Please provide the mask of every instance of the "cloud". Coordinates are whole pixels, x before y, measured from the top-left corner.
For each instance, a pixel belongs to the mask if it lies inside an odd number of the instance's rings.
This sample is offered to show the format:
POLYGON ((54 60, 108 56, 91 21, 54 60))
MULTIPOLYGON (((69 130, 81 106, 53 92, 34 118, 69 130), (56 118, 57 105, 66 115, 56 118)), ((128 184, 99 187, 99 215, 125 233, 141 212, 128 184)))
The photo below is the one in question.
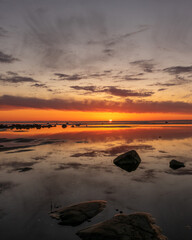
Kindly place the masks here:
POLYGON ((105 89, 106 92, 112 95, 123 97, 146 97, 151 96, 155 93, 151 91, 152 92, 148 91, 150 92, 140 91, 129 90, 123 89, 119 89, 115 87, 111 86, 113 87, 109 87, 108 89, 105 89))
POLYGON ((65 6, 62 8, 62 12, 58 7, 59 11, 55 12, 55 7, 51 8, 39 8, 35 10, 29 8, 26 15, 25 22, 27 29, 25 32, 24 40, 23 42, 27 47, 32 48, 37 52, 38 57, 42 60, 41 62, 45 67, 54 68, 59 67, 63 69, 70 69, 79 68, 79 64, 86 64, 92 62, 101 61, 100 51, 95 50, 87 51, 87 48, 91 48, 87 43, 90 38, 97 39, 104 39, 106 34, 105 17, 102 12, 87 4, 83 7, 76 4, 77 9, 73 7, 71 9, 65 6), (79 54, 79 44, 80 46, 82 54, 79 54))
POLYGON ((162 88, 158 89, 158 91, 165 91, 167 89, 165 88, 162 88))
POLYGON ((123 89, 120 89, 116 87, 112 86, 105 87, 99 88, 95 86, 72 86, 70 87, 76 90, 82 90, 95 93, 105 93, 116 96, 123 97, 146 97, 151 96, 155 93, 153 92, 147 91, 149 92, 143 91, 139 91, 123 89))
POLYGON ((85 73, 81 74, 83 73, 78 74, 80 73, 71 74, 71 75, 63 73, 54 73, 54 75, 58 77, 58 80, 65 81, 77 81, 83 79, 102 78, 101 77, 109 76, 110 75, 112 71, 110 70, 106 70, 100 73, 97 72, 93 73, 85 73))
POLYGON ((145 31, 149 29, 146 27, 145 27, 141 29, 136 31, 120 35, 112 38, 108 38, 107 40, 97 40, 99 41, 95 40, 92 40, 88 41, 88 44, 94 45, 97 44, 102 44, 107 48, 111 47, 115 45, 132 36, 145 31))
MULTIPOLYGON (((46 84, 42 83, 34 83, 36 84, 32 84, 31 87, 39 88, 43 89, 41 88, 46 89, 48 90, 46 91, 53 92, 54 92, 53 90, 49 88, 46 84)), ((56 94, 58 92, 56 91, 55 91, 56 94)))
MULTIPOLYGON (((123 81, 137 81, 146 80, 144 78, 140 78, 132 77, 128 75, 127 75, 123 77, 123 81)), ((122 80, 121 79, 121 81, 122 81, 122 80)))
POLYGON ((12 63, 16 61, 19 61, 19 59, 15 58, 11 55, 8 55, 4 53, 1 51, 0 52, 0 63, 12 63))
POLYGON ((175 79, 168 81, 164 83, 157 82, 157 83, 150 85, 151 86, 163 86, 167 87, 178 86, 187 84, 192 82, 191 80, 188 80, 182 77, 178 77, 178 75, 175 79))
POLYGON ((153 72, 153 71, 155 64, 152 59, 150 60, 141 60, 130 62, 131 65, 133 65, 137 66, 143 70, 144 72, 148 72, 149 73, 153 72))
POLYGON ((121 73, 122 75, 122 71, 118 74, 120 75, 117 75, 113 76, 113 79, 119 79, 121 80, 116 80, 115 82, 130 81, 138 81, 147 80, 144 78, 139 78, 144 75, 144 73, 132 74, 127 75, 127 74, 122 76, 121 73))
POLYGON ((9 72, 8 76, 2 75, 0 75, 0 82, 9 83, 18 83, 33 82, 38 82, 38 81, 34 79, 29 77, 19 76, 15 73, 10 74, 9 72))
POLYGON ((92 100, 86 99, 82 101, 79 101, 71 99, 46 99, 30 97, 23 97, 7 95, 0 96, 0 110, 23 109, 27 108, 42 109, 50 109, 72 111, 90 111, 111 112, 134 113, 173 113, 192 114, 192 103, 183 102, 179 101, 175 102, 169 101, 136 101, 128 100, 121 102, 102 100, 92 100))
POLYGON ((0 27, 0 37, 5 37, 7 33, 7 32, 4 28, 0 27))
POLYGON ((114 50, 109 48, 107 48, 103 50, 103 53, 108 56, 113 56, 114 52, 114 50))
POLYGON ((72 81, 77 81, 82 79, 83 77, 83 76, 79 74, 75 74, 71 75, 59 73, 57 73, 53 74, 59 78, 59 80, 72 81))
POLYGON ((192 66, 175 66, 171 67, 163 69, 163 71, 168 73, 171 74, 177 75, 178 74, 187 73, 191 73, 192 71, 192 66))
POLYGON ((76 90, 81 90, 93 92, 97 92, 96 87, 94 86, 72 86, 70 87, 76 90))
POLYGON ((42 84, 36 83, 30 86, 33 86, 31 87, 44 88, 49 88, 45 85, 47 84, 42 84))

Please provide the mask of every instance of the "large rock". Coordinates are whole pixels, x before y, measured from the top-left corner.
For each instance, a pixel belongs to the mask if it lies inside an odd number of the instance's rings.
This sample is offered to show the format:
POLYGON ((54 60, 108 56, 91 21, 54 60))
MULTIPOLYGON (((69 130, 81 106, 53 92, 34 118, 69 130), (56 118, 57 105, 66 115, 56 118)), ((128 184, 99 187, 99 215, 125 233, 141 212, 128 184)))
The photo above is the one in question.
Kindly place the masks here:
POLYGON ((146 213, 136 213, 134 214, 127 215, 121 214, 116 215, 111 219, 106 221, 92 226, 84 229, 77 232, 77 235, 83 240, 167 240, 167 238, 163 235, 162 234, 160 228, 156 225, 155 224, 154 220, 150 214, 146 213))
POLYGON ((53 218, 60 220, 59 224, 64 225, 76 226, 84 222, 85 221, 90 219, 95 216, 99 213, 104 209, 106 205, 106 201, 100 200, 94 200, 96 201, 91 201, 79 203, 80 204, 72 205, 67 207, 61 208, 55 211, 50 213, 50 216, 53 218))
POLYGON ((116 158, 115 158, 113 162, 114 162, 114 164, 123 169, 129 172, 134 171, 136 170, 139 165, 141 161, 141 160, 138 154, 135 150, 132 150, 130 151, 120 155, 116 158))
POLYGON ((170 168, 175 169, 173 170, 183 167, 185 167, 184 163, 181 162, 173 159, 173 160, 170 161, 170 168))

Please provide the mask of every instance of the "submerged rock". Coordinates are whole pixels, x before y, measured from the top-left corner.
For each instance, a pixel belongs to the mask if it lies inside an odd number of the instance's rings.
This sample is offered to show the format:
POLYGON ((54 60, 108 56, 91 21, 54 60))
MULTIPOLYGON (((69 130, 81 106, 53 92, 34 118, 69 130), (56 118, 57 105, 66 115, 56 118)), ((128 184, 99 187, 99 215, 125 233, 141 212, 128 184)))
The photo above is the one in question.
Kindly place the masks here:
POLYGON ((146 213, 136 213, 134 214, 127 215, 121 214, 115 215, 113 218, 104 222, 96 224, 90 227, 84 229, 77 232, 77 235, 83 240, 167 240, 167 237, 163 236, 160 229, 157 225, 156 226, 154 220, 150 214, 146 213))
POLYGON ((181 162, 173 159, 173 160, 170 161, 170 168, 175 169, 182 168, 180 167, 185 167, 184 163, 181 162))
POLYGON ((72 205, 67 207, 61 208, 55 211, 50 213, 50 216, 53 218, 60 220, 59 224, 63 225, 67 225, 76 226, 90 219, 95 216, 99 213, 104 209, 106 205, 106 201, 100 200, 94 200, 96 201, 91 201, 79 203, 80 204, 72 205))
POLYGON ((123 154, 122 154, 116 158, 115 158, 113 162, 114 162, 114 164, 123 169, 129 172, 134 171, 137 169, 141 161, 141 160, 138 154, 135 150, 130 150, 132 151, 127 152, 123 154))

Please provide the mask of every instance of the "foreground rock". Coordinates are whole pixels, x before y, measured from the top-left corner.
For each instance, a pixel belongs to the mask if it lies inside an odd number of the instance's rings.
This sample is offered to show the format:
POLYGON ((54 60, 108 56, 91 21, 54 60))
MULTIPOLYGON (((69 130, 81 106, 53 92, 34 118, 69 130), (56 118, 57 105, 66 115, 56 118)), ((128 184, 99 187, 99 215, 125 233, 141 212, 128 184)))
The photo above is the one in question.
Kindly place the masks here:
POLYGON ((50 213, 50 216, 53 218, 60 220, 59 224, 64 225, 76 226, 90 219, 95 216, 99 213, 104 209, 106 205, 106 201, 100 200, 94 200, 96 201, 91 201, 79 203, 80 204, 72 205, 67 207, 61 208, 55 211, 50 213))
POLYGON ((141 160, 138 154, 135 150, 131 150, 131 151, 125 153, 121 155, 114 159, 114 164, 123 169, 129 172, 134 171, 137 169, 141 161, 141 160))
POLYGON ((160 228, 156 225, 155 224, 154 220, 149 213, 136 213, 134 214, 126 215, 122 214, 116 215, 111 219, 107 221, 97 224, 82 230, 78 231, 77 234, 81 239, 86 240, 167 240, 167 238, 163 235, 162 234, 160 228))
POLYGON ((173 160, 170 161, 170 168, 175 169, 173 170, 183 167, 185 167, 184 163, 178 161, 173 159, 173 160))

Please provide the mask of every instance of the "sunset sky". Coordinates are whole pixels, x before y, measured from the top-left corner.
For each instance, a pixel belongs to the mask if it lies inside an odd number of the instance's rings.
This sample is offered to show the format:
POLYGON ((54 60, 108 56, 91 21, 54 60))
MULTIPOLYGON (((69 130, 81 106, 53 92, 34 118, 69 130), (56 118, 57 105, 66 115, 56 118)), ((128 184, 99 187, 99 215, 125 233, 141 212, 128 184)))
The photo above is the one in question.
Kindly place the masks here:
POLYGON ((67 0, 0 0, 0 121, 58 120, 106 120, 110 119, 117 120, 145 120, 178 119, 192 119, 192 16, 191 12, 192 4, 191 0, 164 0, 158 1, 150 0, 67 0))

